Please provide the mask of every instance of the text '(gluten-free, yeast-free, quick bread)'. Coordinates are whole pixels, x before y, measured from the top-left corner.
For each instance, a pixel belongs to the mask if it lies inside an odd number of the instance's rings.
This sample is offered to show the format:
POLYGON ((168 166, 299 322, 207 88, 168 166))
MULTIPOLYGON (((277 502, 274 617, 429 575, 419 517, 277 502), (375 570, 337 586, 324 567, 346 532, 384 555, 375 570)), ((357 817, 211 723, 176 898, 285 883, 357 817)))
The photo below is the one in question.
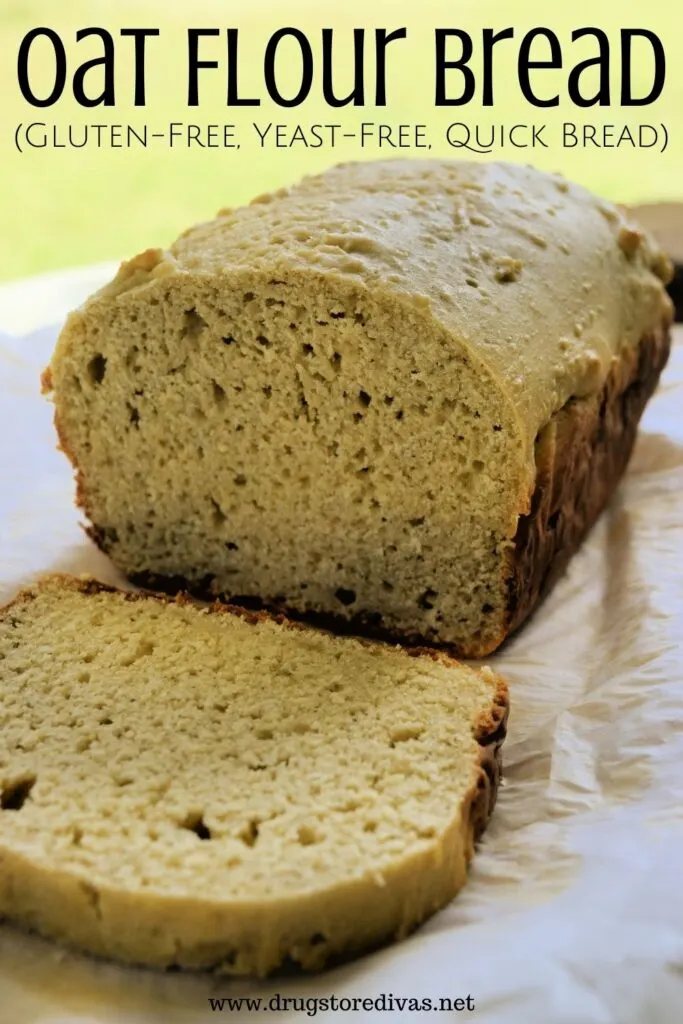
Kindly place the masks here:
POLYGON ((213 967, 235 974, 264 974, 288 962, 312 969, 403 935, 450 900, 464 882, 474 839, 487 822, 495 797, 507 712, 507 687, 492 671, 474 671, 432 651, 414 655, 392 646, 333 635, 266 617, 111 590, 91 581, 49 576, 0 611, 0 915, 87 951, 147 965, 213 967))
POLYGON ((667 358, 671 304, 664 289, 671 267, 658 248, 613 206, 553 175, 510 164, 400 161, 344 165, 187 231, 167 252, 151 249, 122 266, 115 280, 68 318, 44 384, 53 389, 60 442, 77 470, 78 500, 92 524, 91 535, 125 572, 152 585, 261 601, 299 614, 315 613, 390 636, 447 645, 475 657, 492 650, 527 616, 601 511, 626 466, 640 415, 667 358))

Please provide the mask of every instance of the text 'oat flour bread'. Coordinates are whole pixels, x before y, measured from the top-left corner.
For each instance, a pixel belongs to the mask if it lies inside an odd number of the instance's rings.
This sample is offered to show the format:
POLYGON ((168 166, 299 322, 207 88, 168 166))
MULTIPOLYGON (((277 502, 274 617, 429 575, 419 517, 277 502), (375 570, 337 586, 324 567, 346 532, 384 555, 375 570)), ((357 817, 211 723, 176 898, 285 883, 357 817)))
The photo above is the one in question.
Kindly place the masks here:
POLYGON ((260 600, 296 613, 318 613, 399 638, 447 644, 472 657, 491 651, 527 616, 601 511, 625 468, 642 411, 667 358, 671 304, 663 287, 671 272, 667 258, 613 206, 550 174, 506 164, 395 161, 342 166, 187 231, 168 251, 150 250, 123 265, 114 281, 68 318, 44 385, 53 389, 60 442, 77 470, 78 498, 98 543, 127 574, 151 584, 260 600))
POLYGON ((475 836, 485 827, 495 799, 507 712, 507 687, 491 671, 474 671, 432 651, 412 654, 401 648, 332 635, 268 617, 113 591, 92 581, 49 576, 0 612, 0 697, 4 725, 0 737, 0 914, 93 953, 151 965, 211 966, 231 973, 266 973, 288 962, 316 969, 337 955, 349 956, 406 933, 451 899, 464 882, 475 836))

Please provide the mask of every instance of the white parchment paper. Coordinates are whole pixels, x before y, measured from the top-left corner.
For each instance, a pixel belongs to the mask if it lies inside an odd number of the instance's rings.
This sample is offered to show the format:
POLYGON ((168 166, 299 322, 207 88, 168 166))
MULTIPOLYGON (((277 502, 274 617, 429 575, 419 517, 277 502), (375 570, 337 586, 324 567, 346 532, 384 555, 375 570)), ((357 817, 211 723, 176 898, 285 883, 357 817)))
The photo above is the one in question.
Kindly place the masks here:
MULTIPOLYGON (((469 885, 453 903, 406 942, 320 976, 257 983, 123 969, 70 954, 6 926, 0 929, 0 1024, 186 1024, 223 1017, 210 1010, 208 996, 338 996, 473 997, 475 1011, 449 1014, 368 1010, 335 1015, 334 1019, 370 1020, 467 1019, 482 1024, 678 1024, 683 1021, 683 471, 683 331, 678 329, 674 352, 657 395, 648 408, 632 463, 619 493, 536 618, 500 656, 488 659, 511 683, 512 712, 505 754, 506 775, 494 819, 473 865, 469 885)), ((108 582, 120 582, 110 564, 85 538, 72 504, 73 482, 65 458, 55 451, 50 406, 39 394, 38 373, 48 360, 56 332, 48 329, 20 339, 0 336, 0 600, 9 599, 23 583, 48 570, 90 572, 108 582)), ((266 1020, 311 1020, 305 1012, 269 1012, 266 1020)), ((252 1020, 260 1014, 224 1010, 227 1020, 252 1020)))

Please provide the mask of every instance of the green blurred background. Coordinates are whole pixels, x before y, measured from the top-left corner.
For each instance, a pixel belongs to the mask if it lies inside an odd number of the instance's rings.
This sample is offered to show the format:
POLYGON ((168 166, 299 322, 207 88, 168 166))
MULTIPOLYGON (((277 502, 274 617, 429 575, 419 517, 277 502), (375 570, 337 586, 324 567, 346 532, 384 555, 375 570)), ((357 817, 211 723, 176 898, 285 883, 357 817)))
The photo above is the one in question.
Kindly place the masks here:
MULTIPOLYGON (((664 0, 551 4, 543 0, 461 0, 457 3, 438 0, 350 0, 332 5, 315 0, 240 0, 136 0, 0 0, 0 91, 1 101, 0 280, 10 280, 45 271, 126 257, 147 246, 168 244, 187 224, 211 217, 220 206, 233 205, 337 161, 380 155, 368 150, 362 155, 351 142, 332 150, 296 148, 261 153, 253 143, 239 151, 159 148, 133 149, 35 150, 21 155, 13 148, 13 131, 20 121, 43 121, 59 125, 110 122, 161 125, 173 120, 224 124, 274 121, 284 123, 385 121, 428 123, 434 138, 452 121, 511 124, 518 121, 556 125, 563 120, 612 123, 665 122, 670 134, 669 151, 605 149, 498 150, 494 155, 559 170, 610 198, 624 202, 683 198, 683 72, 678 64, 683 36, 683 6, 664 0), (331 112, 314 96, 297 110, 283 110, 265 102, 257 109, 232 110, 225 105, 225 39, 202 42, 202 54, 222 60, 220 70, 202 73, 202 107, 189 111, 185 105, 186 27, 240 28, 240 89, 262 95, 262 53, 270 33, 287 24, 303 28, 319 52, 321 27, 338 29, 340 71, 350 70, 352 27, 408 27, 408 40, 390 51, 388 89, 390 104, 385 110, 343 108, 331 112), (619 58, 617 44, 612 55, 613 106, 578 111, 565 100, 557 110, 528 107, 517 88, 515 59, 519 40, 526 30, 540 24, 556 30, 564 46, 565 70, 542 73, 538 92, 549 92, 554 83, 566 96, 566 77, 572 64, 593 54, 589 43, 570 43, 571 29, 595 24, 609 32, 614 45, 620 27, 647 27, 661 35, 668 57, 667 86, 654 106, 624 111, 618 107, 619 58), (100 55, 94 40, 75 43, 76 30, 93 24, 108 28, 117 38, 117 108, 84 111, 66 97, 54 108, 35 111, 22 98, 16 81, 16 56, 23 34, 41 24, 57 29, 67 45, 71 71, 79 61, 100 55), (479 47, 482 27, 515 27, 515 43, 496 49, 496 104, 485 112, 474 101, 465 108, 433 109, 433 31, 436 26, 466 28, 479 47), (118 30, 125 25, 161 28, 162 37, 149 43, 146 110, 135 110, 131 102, 131 40, 120 40, 118 30)), ((31 69, 34 87, 49 93, 50 62, 31 69)), ((644 61, 636 79, 649 80, 650 61, 644 61)), ((435 146, 430 155, 453 154, 444 143, 435 146)), ((338 90, 351 86, 341 73, 338 90)))

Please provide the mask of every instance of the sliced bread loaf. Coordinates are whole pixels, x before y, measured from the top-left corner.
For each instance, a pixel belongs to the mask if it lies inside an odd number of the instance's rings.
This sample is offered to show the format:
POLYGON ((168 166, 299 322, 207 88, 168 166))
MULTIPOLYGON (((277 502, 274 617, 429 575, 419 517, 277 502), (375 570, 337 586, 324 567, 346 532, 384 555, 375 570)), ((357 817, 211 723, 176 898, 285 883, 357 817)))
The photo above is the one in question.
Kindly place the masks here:
POLYGON ((2 611, 0 623, 0 915, 93 953, 142 964, 215 968, 234 974, 265 974, 290 961, 310 970, 405 934, 451 899, 464 882, 474 839, 486 823, 495 799, 507 711, 507 687, 491 671, 474 671, 434 652, 413 652, 298 627, 282 620, 110 590, 90 580, 48 576, 2 611))
POLYGON ((115 280, 69 318, 44 383, 53 389, 60 442, 77 469, 78 500, 92 523, 92 536, 125 572, 146 584, 264 602, 296 614, 333 616, 356 629, 451 646, 469 657, 488 653, 528 615, 604 506, 626 465, 641 412, 666 360, 671 307, 664 286, 671 268, 659 249, 610 205, 553 175, 506 164, 399 160, 342 166, 190 230, 167 251, 149 250, 122 266, 115 280))

